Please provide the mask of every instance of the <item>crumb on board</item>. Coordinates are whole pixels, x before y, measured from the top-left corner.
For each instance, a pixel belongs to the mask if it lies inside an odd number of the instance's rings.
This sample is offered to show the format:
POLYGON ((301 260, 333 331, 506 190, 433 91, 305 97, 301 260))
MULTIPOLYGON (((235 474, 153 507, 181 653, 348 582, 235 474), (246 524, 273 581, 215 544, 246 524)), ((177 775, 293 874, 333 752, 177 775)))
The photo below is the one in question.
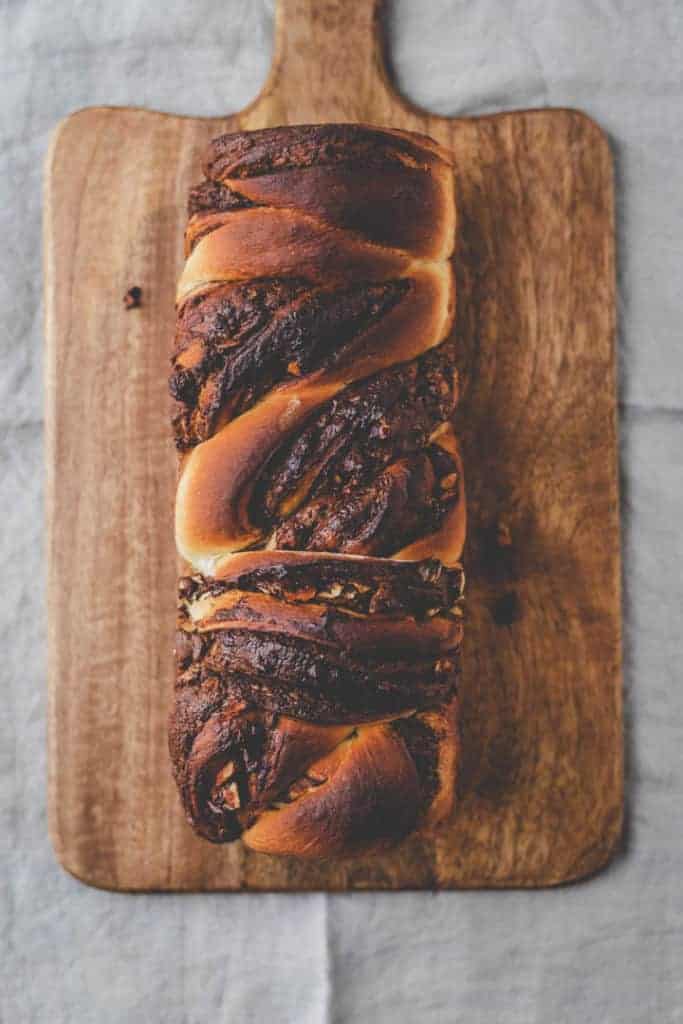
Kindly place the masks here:
POLYGON ((131 286, 125 294, 123 300, 124 305, 126 309, 131 309, 139 307, 141 305, 142 295, 142 289, 138 286, 131 286))
POLYGON ((508 591, 496 600, 492 608, 492 617, 497 626, 511 626, 523 617, 523 612, 521 600, 515 591, 508 591))

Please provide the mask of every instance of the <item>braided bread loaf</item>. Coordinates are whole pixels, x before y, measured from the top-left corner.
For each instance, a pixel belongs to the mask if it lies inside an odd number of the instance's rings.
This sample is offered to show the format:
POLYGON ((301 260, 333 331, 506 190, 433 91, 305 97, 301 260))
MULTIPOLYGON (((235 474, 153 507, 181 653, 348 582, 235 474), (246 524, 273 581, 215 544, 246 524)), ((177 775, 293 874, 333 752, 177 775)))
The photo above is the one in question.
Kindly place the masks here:
POLYGON ((193 573, 180 580, 176 697, 170 725, 170 753, 186 814, 199 834, 216 843, 241 838, 255 850, 304 856, 344 856, 390 845, 415 829, 435 825, 452 811, 457 754, 457 674, 461 640, 465 507, 462 467, 451 420, 458 394, 453 342, 454 284, 451 262, 455 231, 454 175, 446 153, 427 137, 357 125, 291 127, 222 136, 211 143, 203 182, 190 193, 185 265, 178 287, 178 319, 170 387, 175 402, 173 423, 180 461, 176 509, 176 546, 193 573))

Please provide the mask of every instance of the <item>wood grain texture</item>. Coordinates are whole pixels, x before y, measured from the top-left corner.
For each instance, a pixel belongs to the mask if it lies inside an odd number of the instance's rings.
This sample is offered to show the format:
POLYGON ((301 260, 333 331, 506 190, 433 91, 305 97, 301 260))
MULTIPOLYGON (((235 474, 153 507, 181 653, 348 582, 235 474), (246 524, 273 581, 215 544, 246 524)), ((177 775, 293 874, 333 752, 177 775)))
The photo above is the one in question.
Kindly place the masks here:
POLYGON ((605 136, 588 117, 570 110, 542 110, 471 119, 443 119, 415 109, 395 94, 384 75, 376 2, 284 0, 278 9, 275 63, 262 93, 244 112, 222 119, 191 119, 135 109, 97 108, 79 111, 58 126, 47 161, 45 230, 49 668, 49 809, 51 838, 63 867, 90 884, 117 889, 324 889, 543 886, 588 875, 606 863, 619 841, 622 803, 619 547, 614 339, 613 195, 611 158, 605 136), (467 632, 464 665, 464 753, 457 815, 437 841, 412 838, 391 854, 338 864, 297 863, 247 852, 240 843, 217 848, 195 837, 183 819, 166 752, 166 719, 171 699, 176 570, 172 525, 175 473, 166 383, 188 187, 199 178, 200 157, 210 136, 229 129, 352 119, 427 132, 452 149, 455 158, 461 231, 456 260, 458 287, 457 328, 465 386, 458 421, 466 457, 469 509, 467 632), (143 288, 142 308, 126 311, 121 297, 132 284, 143 288))

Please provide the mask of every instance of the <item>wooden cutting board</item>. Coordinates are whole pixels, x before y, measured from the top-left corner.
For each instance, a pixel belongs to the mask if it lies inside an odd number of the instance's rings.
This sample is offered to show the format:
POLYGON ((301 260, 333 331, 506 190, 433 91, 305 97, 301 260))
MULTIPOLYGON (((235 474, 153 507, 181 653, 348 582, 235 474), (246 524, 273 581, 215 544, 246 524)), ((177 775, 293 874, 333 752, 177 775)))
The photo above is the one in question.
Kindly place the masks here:
POLYGON ((576 110, 538 110, 467 119, 436 118, 410 105, 393 91, 383 69, 377 2, 280 0, 274 65, 260 97, 241 113, 218 119, 187 118, 127 107, 79 110, 59 125, 49 150, 45 191, 49 685, 49 813, 52 841, 61 864, 84 882, 113 889, 323 889, 545 886, 585 876, 604 866, 618 845, 622 818, 622 744, 620 646, 620 575, 614 337, 615 325, 612 160, 604 133, 576 110), (195 838, 184 820, 171 779, 166 746, 166 720, 171 698, 176 565, 172 531, 175 461, 168 422, 167 374, 188 187, 200 177, 200 157, 209 138, 227 130, 343 119, 425 131, 452 149, 456 163, 460 220, 457 333, 465 385, 458 421, 464 444, 470 516, 466 653, 463 685, 464 743, 458 813, 438 840, 410 839, 394 853, 337 864, 308 864, 250 853, 240 843, 218 848, 195 838), (143 290, 142 308, 126 310, 121 297, 134 284, 143 290))

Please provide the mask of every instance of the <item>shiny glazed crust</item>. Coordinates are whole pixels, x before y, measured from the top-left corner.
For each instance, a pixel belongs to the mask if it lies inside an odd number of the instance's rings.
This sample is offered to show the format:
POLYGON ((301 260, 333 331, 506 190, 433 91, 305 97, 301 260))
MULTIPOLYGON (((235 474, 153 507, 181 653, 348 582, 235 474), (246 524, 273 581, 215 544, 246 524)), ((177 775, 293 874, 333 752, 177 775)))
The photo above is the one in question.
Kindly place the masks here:
POLYGON ((453 174, 447 153, 425 136, 358 125, 293 126, 224 136, 210 144, 204 179, 190 194, 185 263, 177 293, 178 317, 170 383, 179 467, 175 541, 188 569, 179 586, 176 691, 169 736, 174 773, 188 818, 199 834, 216 843, 239 838, 261 852, 314 857, 342 857, 391 846, 412 831, 436 826, 452 812, 458 753, 457 698, 464 580, 460 560, 466 530, 463 468, 451 421, 459 392, 452 329, 455 295, 451 262, 456 226, 453 174))

